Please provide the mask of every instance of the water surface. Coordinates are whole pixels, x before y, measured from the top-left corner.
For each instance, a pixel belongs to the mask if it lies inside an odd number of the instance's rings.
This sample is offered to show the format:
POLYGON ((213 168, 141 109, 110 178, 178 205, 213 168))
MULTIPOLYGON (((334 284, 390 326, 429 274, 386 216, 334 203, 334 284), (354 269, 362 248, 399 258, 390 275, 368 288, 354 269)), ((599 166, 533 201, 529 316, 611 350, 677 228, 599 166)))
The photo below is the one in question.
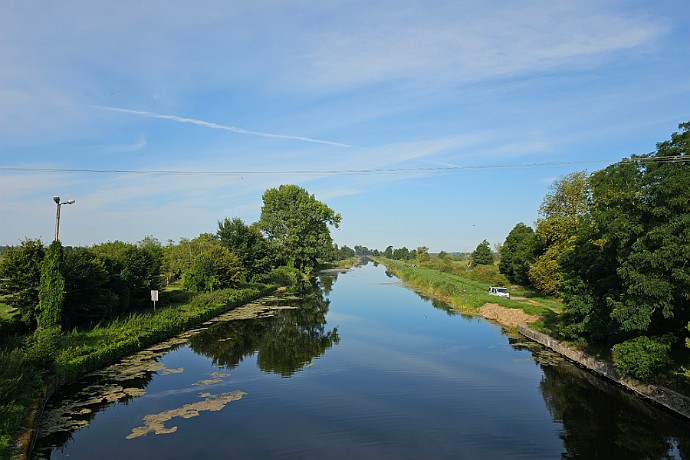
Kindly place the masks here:
POLYGON ((57 396, 52 403, 38 454, 55 459, 164 458, 168 459, 255 458, 451 458, 455 459, 652 458, 690 458, 690 426, 616 389, 520 336, 508 334, 496 325, 476 317, 458 315, 415 294, 386 273, 384 267, 369 264, 344 274, 322 278, 318 289, 301 299, 270 300, 266 310, 256 309, 238 319, 215 322, 201 332, 145 354, 129 375, 122 367, 90 377, 57 396), (68 430, 69 422, 55 434, 48 431, 61 420, 89 426, 68 430))

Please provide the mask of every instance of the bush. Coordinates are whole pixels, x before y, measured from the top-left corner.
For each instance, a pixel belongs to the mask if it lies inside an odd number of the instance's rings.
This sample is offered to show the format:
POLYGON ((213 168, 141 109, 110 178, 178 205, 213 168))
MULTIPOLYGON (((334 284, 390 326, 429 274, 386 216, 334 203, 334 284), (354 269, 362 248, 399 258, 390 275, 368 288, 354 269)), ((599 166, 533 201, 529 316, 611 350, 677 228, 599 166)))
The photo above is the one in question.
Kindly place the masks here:
POLYGON ((647 381, 651 379, 653 375, 666 370, 672 363, 670 356, 672 339, 668 336, 660 337, 653 337, 641 336, 636 338, 617 344, 612 347, 612 356, 615 367, 619 373, 630 375, 639 379, 647 381))
POLYGON ((270 284, 289 287, 298 285, 298 284, 303 278, 302 273, 297 269, 293 267, 282 266, 273 269, 267 274, 256 275, 252 280, 255 282, 270 284))

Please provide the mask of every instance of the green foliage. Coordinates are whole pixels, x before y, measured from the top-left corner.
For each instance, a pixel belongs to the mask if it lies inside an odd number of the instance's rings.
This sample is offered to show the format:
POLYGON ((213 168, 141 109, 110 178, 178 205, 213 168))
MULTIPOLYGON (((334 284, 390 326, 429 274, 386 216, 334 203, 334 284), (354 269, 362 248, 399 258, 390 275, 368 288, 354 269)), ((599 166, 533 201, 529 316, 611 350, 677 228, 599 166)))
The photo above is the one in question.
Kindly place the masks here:
POLYGON ((558 294, 561 280, 559 258, 572 247, 574 238, 577 232, 580 219, 588 210, 590 191, 586 172, 576 172, 568 175, 552 184, 551 191, 544 199, 540 208, 535 232, 539 245, 542 250, 536 261, 531 267, 528 274, 531 284, 545 294, 558 294))
POLYGON ((238 256, 249 278, 253 276, 269 271, 272 265, 272 258, 269 245, 259 229, 256 225, 247 226, 241 219, 237 218, 230 219, 226 218, 222 222, 218 221, 218 228, 217 235, 221 244, 238 256))
POLYGON ((53 328, 59 328, 61 324, 63 303, 65 292, 65 282, 62 274, 63 266, 63 249, 60 241, 53 241, 47 250, 41 265, 41 273, 39 291, 39 314, 37 320, 38 327, 46 329, 53 328))
POLYGON ((110 280, 110 288, 119 298, 119 313, 124 313, 148 305, 150 297, 150 290, 160 288, 161 255, 159 251, 152 250, 145 245, 141 247, 130 243, 116 241, 96 245, 90 249, 103 261, 110 280))
POLYGON ((64 268, 63 273, 65 281, 65 296, 63 306, 63 326, 67 328, 79 327, 112 319, 117 311, 119 300, 117 296, 110 288, 110 275, 106 269, 104 261, 88 248, 75 248, 70 250, 66 250, 64 256, 64 268))
POLYGON ((481 283, 483 284, 495 286, 506 286, 510 284, 506 277, 499 272, 497 265, 478 265, 473 267, 468 270, 462 270, 454 266, 453 273, 481 283))
POLYGON ((418 263, 423 264, 429 261, 430 259, 429 251, 428 247, 424 246, 422 246, 417 248, 416 253, 416 259, 418 263))
POLYGON ((212 246, 218 244, 217 238, 213 235, 209 234, 202 234, 191 240, 182 237, 177 245, 170 241, 163 251, 163 270, 168 278, 172 280, 181 279, 183 274, 190 271, 196 258, 212 246))
POLYGON ((494 261, 492 252, 488 240, 483 240, 476 248, 471 255, 471 260, 473 265, 491 265, 494 261))
POLYGON ((35 397, 43 388, 42 378, 40 368, 35 365, 27 354, 25 350, 21 349, 4 350, 0 348, 0 458, 14 458, 15 445, 14 441, 21 431, 26 409, 32 402, 35 397))
POLYGON ((683 132, 673 134, 671 140, 657 144, 657 153, 645 155, 622 161, 595 173, 590 177, 591 201, 589 211, 580 221, 577 234, 571 247, 560 259, 563 276, 563 291, 567 311, 563 317, 564 329, 592 341, 621 341, 641 335, 662 336, 669 332, 676 335, 686 327, 690 316, 690 224, 690 124, 681 125, 683 132))
POLYGON ((4 296, 3 301, 20 311, 24 323, 32 327, 35 323, 38 304, 38 296, 41 272, 41 263, 45 253, 45 249, 40 240, 25 240, 18 248, 12 247, 6 249, 0 262, 0 291, 4 296))
POLYGON ((217 244, 210 247, 204 252, 196 257, 190 270, 183 275, 183 289, 193 292, 208 292, 235 286, 242 278, 244 274, 244 269, 238 257, 224 246, 217 244))
POLYGON ((664 337, 654 337, 640 336, 615 345, 612 348, 613 361, 618 373, 630 375, 642 380, 648 381, 657 374, 662 372, 668 369, 672 362, 670 357, 671 345, 671 340, 668 336, 664 337))
POLYGON ((294 267, 281 266, 273 269, 268 273, 258 277, 257 281, 264 283, 288 287, 296 286, 304 280, 304 274, 294 267))
POLYGON ((304 189, 295 185, 281 185, 278 189, 268 189, 263 195, 263 204, 258 226, 266 235, 269 242, 273 247, 280 260, 281 265, 292 265, 305 273, 309 273, 319 265, 319 258, 326 256, 332 251, 333 244, 328 225, 338 227, 341 217, 326 205, 317 200, 304 189))
POLYGON ((535 233, 533 229, 523 223, 518 223, 511 231, 508 235, 501 249, 501 258, 499 264, 499 269, 500 273, 504 274, 511 283, 522 285, 529 285, 529 269, 536 256, 537 246, 537 241, 535 233))

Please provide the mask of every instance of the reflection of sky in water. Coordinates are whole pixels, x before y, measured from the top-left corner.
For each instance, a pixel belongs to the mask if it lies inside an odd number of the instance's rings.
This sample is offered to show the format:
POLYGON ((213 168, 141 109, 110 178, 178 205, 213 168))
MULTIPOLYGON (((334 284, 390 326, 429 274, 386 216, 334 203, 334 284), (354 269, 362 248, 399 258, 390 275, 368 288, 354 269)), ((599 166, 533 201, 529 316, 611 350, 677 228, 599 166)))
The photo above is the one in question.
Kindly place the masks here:
MULTIPOLYGON (((186 344, 159 359, 163 366, 147 386, 144 395, 124 404, 109 405, 97 415, 88 429, 76 431, 64 452, 56 451, 52 458, 91 458, 94 451, 105 452, 103 458, 285 458, 529 458, 559 458, 567 449, 586 458, 596 458, 594 446, 613 458, 649 456, 653 458, 669 449, 664 438, 681 424, 649 419, 559 367, 549 370, 536 363, 530 350, 513 348, 499 327, 481 319, 449 314, 390 281, 382 267, 367 266, 338 276, 328 297, 330 304, 325 325, 305 330, 327 332, 337 327, 340 342, 322 350, 316 347, 309 363, 300 366, 288 378, 259 368, 258 353, 251 348, 232 369, 214 365, 212 356, 198 355, 186 344), (649 445, 634 451, 606 449, 616 437, 627 437, 627 422, 652 434, 642 438, 649 445), (174 411, 198 404, 213 394, 223 407, 218 410, 204 410, 186 419, 174 411), (178 427, 174 433, 155 435, 144 422, 145 416, 163 414, 165 428, 178 427), (603 410, 612 418, 599 425, 590 414, 603 410), (138 428, 147 434, 126 440, 138 428), (583 401, 597 401, 594 407, 578 406, 583 401)), ((260 334, 305 331, 304 327, 276 329, 278 318, 248 328, 247 336, 223 336, 224 329, 209 330, 213 341, 198 340, 205 354, 213 350, 232 350, 233 340, 269 342, 274 338, 260 334)), ((263 360, 282 359, 277 350, 290 356, 290 350, 267 347, 263 360)))

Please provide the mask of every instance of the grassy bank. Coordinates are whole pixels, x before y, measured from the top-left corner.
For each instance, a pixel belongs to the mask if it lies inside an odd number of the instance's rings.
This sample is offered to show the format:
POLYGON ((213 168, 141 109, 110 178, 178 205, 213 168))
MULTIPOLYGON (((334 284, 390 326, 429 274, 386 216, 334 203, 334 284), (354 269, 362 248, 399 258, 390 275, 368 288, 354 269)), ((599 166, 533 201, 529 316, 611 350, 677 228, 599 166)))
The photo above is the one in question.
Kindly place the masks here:
POLYGON ((216 316, 230 308, 244 304, 274 291, 275 287, 257 284, 235 289, 228 289, 195 296, 187 303, 171 303, 154 311, 140 312, 87 330, 59 331, 43 330, 25 339, 14 347, 8 346, 0 352, 0 459, 11 459, 17 455, 16 442, 22 432, 28 430, 27 414, 32 405, 45 394, 49 385, 62 384, 88 372, 105 366, 131 353, 172 337, 181 332, 216 316))
MULTIPOLYGON (((560 303, 554 300, 535 296, 528 292, 524 291, 511 292, 512 298, 508 299, 488 295, 488 285, 484 282, 473 280, 467 277, 452 273, 441 271, 435 268, 425 267, 410 261, 401 261, 383 258, 373 258, 386 266, 388 270, 414 289, 425 295, 441 300, 462 312, 471 313, 477 313, 480 307, 486 303, 494 303, 507 308, 515 308, 520 309, 529 314, 550 318, 561 310, 560 303), (515 294, 521 295, 517 298, 515 294)), ((543 329, 545 324, 541 321, 534 326, 543 329)))

